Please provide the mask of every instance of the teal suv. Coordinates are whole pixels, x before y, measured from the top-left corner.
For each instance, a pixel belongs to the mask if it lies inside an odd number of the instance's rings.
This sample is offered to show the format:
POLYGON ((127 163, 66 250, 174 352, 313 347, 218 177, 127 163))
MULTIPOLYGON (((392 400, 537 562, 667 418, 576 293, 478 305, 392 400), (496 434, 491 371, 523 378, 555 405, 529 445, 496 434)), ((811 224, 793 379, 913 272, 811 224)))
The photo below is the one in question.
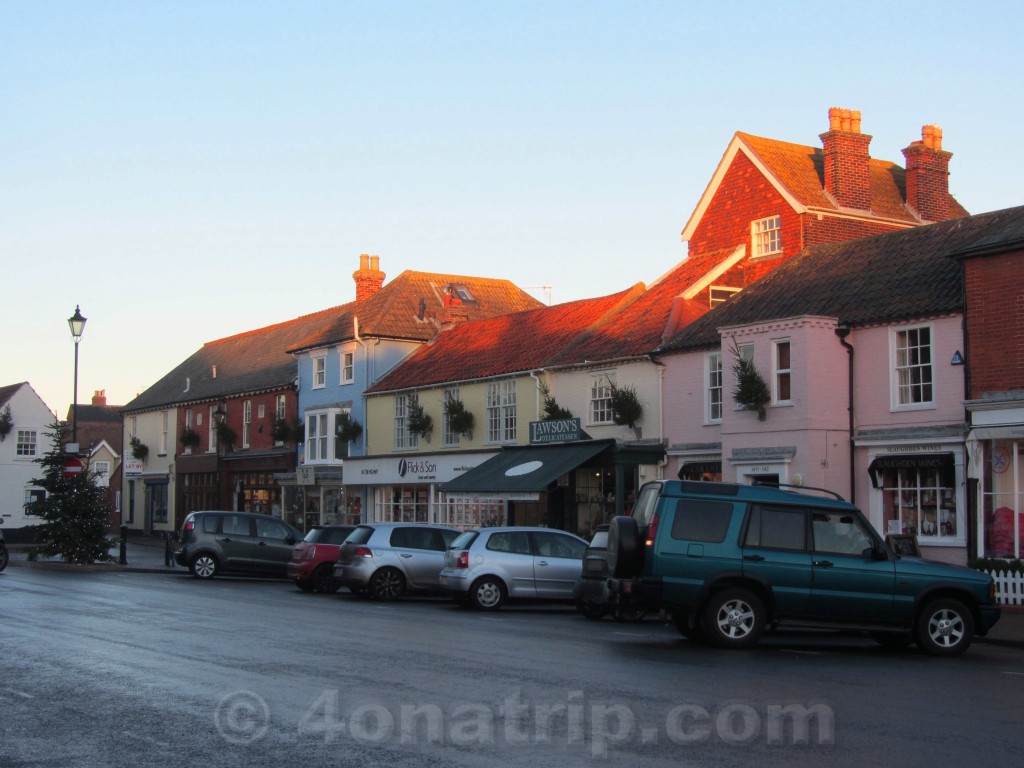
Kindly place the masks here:
POLYGON ((991 576, 974 570, 895 554, 856 507, 827 491, 689 481, 663 481, 643 485, 630 516, 614 517, 608 535, 609 591, 618 602, 669 611, 683 636, 723 647, 746 647, 756 643, 765 630, 785 626, 867 631, 881 644, 897 647, 917 643, 922 650, 937 656, 958 656, 968 648, 976 634, 984 636, 1000 617, 991 576))

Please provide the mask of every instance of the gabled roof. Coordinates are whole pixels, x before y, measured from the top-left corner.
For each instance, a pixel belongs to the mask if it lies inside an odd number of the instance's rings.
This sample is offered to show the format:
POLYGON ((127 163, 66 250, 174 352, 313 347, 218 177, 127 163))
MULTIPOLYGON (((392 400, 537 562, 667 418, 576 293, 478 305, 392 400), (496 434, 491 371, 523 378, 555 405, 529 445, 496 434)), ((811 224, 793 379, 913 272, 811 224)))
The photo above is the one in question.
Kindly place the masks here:
MULTIPOLYGON (((822 148, 795 144, 738 132, 734 136, 694 211, 683 230, 681 239, 690 240, 738 152, 745 154, 797 213, 813 210, 854 213, 840 207, 825 191, 824 174, 824 153, 822 148)), ((905 204, 906 190, 904 168, 893 162, 871 158, 869 162, 871 193, 871 213, 876 217, 917 226, 922 221, 905 204)), ((965 217, 968 213, 950 194, 949 199, 951 217, 965 217)))
MULTIPOLYGON (((77 404, 77 420, 80 427, 84 423, 93 423, 97 424, 108 423, 115 423, 120 424, 122 420, 121 410, 123 406, 115 405, 104 405, 82 404, 77 404)), ((72 419, 72 412, 75 406, 71 405, 68 411, 68 419, 72 419)))
POLYGON ((22 382, 17 384, 2 386, 0 386, 0 407, 3 407, 23 386, 27 386, 29 382, 22 382))
POLYGON ((644 287, 642 283, 628 290, 608 296, 556 305, 459 325, 442 334, 432 343, 423 346, 366 392, 373 393, 436 385, 532 371, 546 366, 579 337, 596 331, 642 294, 644 287))
POLYGON ((809 248, 692 323, 657 350, 657 354, 718 345, 720 328, 801 316, 827 316, 852 325, 894 322, 963 311, 961 265, 950 256, 986 237, 989 232, 1002 228, 1010 230, 1024 226, 1024 206, 850 241, 809 248))
POLYGON ((184 403, 208 401, 224 397, 278 389, 291 384, 297 376, 297 363, 287 350, 299 341, 320 332, 338 317, 339 308, 333 308, 274 325, 209 342, 123 408, 123 412, 151 409, 184 403))
POLYGON ((358 332, 361 337, 396 339, 424 342, 434 337, 439 327, 454 318, 460 321, 483 319, 543 306, 541 302, 506 280, 406 270, 368 299, 343 305, 332 323, 292 345, 288 351, 297 352, 350 340, 355 337, 355 326, 358 319, 358 332), (453 306, 446 305, 445 298, 448 286, 460 286, 468 291, 472 299, 453 306))

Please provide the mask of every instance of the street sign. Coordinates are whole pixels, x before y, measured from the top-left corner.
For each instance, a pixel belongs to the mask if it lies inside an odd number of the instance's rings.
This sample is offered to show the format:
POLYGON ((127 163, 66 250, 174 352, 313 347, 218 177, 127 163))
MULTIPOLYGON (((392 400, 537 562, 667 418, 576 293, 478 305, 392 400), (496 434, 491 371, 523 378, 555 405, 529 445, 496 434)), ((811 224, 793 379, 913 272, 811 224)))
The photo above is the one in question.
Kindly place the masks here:
POLYGON ((79 474, 83 471, 83 463, 79 458, 69 457, 65 459, 63 467, 63 474, 65 478, 72 478, 79 474))

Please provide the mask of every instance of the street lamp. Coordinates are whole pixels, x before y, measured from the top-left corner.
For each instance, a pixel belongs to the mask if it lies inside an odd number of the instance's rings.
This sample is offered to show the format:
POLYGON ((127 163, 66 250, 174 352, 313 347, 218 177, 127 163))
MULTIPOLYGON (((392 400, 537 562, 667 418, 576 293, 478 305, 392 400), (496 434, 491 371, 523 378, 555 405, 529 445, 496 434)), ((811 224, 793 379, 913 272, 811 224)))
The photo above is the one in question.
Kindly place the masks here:
POLYGON ((75 345, 74 382, 73 419, 72 442, 77 444, 77 398, 78 376, 78 346, 82 336, 87 319, 80 313, 80 307, 76 304, 76 310, 74 315, 68 319, 69 326, 75 345))

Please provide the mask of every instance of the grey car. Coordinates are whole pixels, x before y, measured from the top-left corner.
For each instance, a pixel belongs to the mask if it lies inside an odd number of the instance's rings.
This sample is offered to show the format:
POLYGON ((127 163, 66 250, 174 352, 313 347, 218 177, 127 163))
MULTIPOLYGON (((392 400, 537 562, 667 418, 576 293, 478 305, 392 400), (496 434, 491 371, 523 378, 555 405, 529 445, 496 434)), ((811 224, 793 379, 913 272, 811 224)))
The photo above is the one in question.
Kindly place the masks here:
POLYGON ((460 533, 459 529, 427 524, 403 523, 373 523, 357 526, 340 547, 338 561, 334 571, 335 580, 356 594, 367 595, 379 600, 392 601, 409 592, 434 592, 438 590, 438 576, 444 564, 444 552, 460 533))
POLYGON ((179 547, 175 553, 175 562, 189 569, 199 579, 210 579, 220 573, 241 573, 285 577, 294 545, 303 538, 299 530, 279 519, 264 514, 222 511, 199 511, 188 514, 183 523, 179 547))
POLYGON ((440 584, 443 590, 458 602, 482 610, 496 610, 510 600, 545 600, 573 602, 574 588, 581 575, 583 554, 587 547, 585 540, 571 533, 547 528, 517 527, 496 527, 469 530, 460 535, 446 551, 444 569, 440 575, 440 584))

